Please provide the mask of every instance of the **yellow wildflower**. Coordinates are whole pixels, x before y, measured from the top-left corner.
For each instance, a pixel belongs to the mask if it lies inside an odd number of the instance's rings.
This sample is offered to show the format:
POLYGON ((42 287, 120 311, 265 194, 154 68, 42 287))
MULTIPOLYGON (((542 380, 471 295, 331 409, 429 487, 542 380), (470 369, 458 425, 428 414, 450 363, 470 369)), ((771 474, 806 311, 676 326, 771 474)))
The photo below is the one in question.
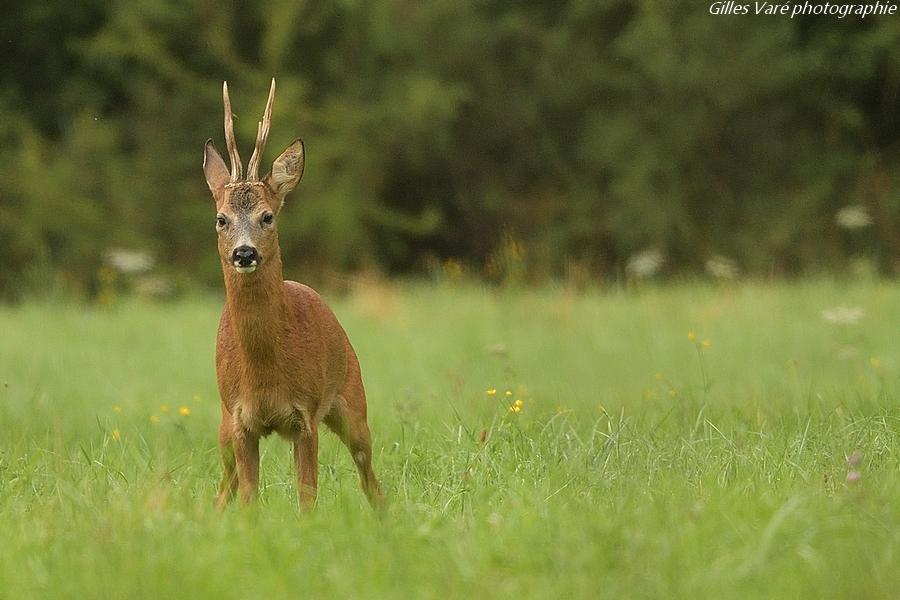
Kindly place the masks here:
POLYGON ((701 344, 704 349, 709 349, 711 346, 711 341, 708 339, 704 339, 701 344))
POLYGON ((160 422, 160 417, 154 414, 149 417, 149 420, 151 424, 155 424, 160 422))
POLYGON ((505 396, 510 397, 513 395, 512 392, 513 391, 507 390, 505 392, 505 396))
POLYGON ((688 341, 693 342, 696 340, 696 333, 693 331, 689 331, 687 335, 687 337, 688 341))
POLYGON ((496 395, 497 391, 496 388, 491 388, 486 391, 487 395, 492 397, 496 395))
POLYGON ((188 416, 191 414, 191 410, 189 407, 185 406, 181 406, 178 411, 181 416, 188 416))
POLYGON ((120 431, 116 428, 111 431, 111 437, 113 441, 118 442, 120 441, 120 431))

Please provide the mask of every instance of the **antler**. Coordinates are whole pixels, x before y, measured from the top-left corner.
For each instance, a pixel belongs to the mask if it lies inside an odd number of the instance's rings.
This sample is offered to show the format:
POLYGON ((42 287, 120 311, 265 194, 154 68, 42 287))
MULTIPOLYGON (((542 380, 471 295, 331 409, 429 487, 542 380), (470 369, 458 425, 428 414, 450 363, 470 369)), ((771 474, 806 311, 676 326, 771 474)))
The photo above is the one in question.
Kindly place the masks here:
POLYGON ((224 123, 227 147, 231 162, 231 182, 236 183, 242 179, 242 164, 235 141, 233 125, 233 117, 231 103, 228 91, 227 82, 223 82, 224 123))
POLYGON ((258 172, 259 166, 269 133, 271 119, 271 115, 275 92, 275 80, 273 76, 271 83, 269 94, 262 122, 258 122, 258 126, 257 137, 254 151, 248 164, 248 168, 247 181, 256 181, 259 177, 258 172))

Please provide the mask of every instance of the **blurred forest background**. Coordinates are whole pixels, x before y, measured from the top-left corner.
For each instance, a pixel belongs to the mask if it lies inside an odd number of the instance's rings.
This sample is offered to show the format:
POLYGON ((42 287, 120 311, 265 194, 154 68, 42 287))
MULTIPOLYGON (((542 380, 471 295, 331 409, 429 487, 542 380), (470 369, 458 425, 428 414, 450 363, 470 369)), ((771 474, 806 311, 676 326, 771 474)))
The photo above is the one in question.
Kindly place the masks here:
POLYGON ((229 80, 242 155, 249 157, 271 76, 279 81, 265 168, 294 137, 303 137, 308 153, 305 177, 279 220, 287 276, 326 283, 330 274, 363 272, 397 276, 467 276, 524 283, 563 278, 579 282, 605 282, 652 275, 789 276, 829 270, 891 275, 900 270, 900 20, 894 15, 868 18, 711 16, 705 2, 636 0, 524 2, 458 0, 410 1, 266 1, 87 0, 21 3, 0 22, 0 241, 4 252, 0 294, 6 300, 56 289, 91 298, 127 276, 149 294, 220 283, 212 205, 201 171, 203 141, 212 136, 223 153, 221 82, 229 80))

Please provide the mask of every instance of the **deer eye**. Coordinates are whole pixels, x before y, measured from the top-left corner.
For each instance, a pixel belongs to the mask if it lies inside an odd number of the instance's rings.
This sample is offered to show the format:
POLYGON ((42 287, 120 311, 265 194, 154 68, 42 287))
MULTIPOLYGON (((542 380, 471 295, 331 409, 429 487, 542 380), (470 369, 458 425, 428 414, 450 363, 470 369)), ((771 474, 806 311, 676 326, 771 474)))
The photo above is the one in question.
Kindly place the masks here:
POLYGON ((270 225, 273 223, 274 217, 273 213, 267 213, 263 216, 262 221, 262 223, 266 225, 270 225))
POLYGON ((224 216, 220 215, 216 217, 216 223, 218 228, 224 228, 227 224, 227 220, 224 216))

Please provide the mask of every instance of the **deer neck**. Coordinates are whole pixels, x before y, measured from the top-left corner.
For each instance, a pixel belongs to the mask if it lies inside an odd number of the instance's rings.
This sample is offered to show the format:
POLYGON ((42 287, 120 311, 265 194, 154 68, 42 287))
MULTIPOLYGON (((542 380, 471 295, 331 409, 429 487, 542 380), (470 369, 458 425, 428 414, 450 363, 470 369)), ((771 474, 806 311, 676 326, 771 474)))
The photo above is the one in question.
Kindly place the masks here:
POLYGON ((253 274, 239 274, 229 266, 224 266, 224 274, 226 294, 226 309, 235 334, 236 340, 249 364, 269 364, 278 358, 278 351, 286 322, 286 301, 282 273, 282 262, 279 253, 265 261, 253 274))

